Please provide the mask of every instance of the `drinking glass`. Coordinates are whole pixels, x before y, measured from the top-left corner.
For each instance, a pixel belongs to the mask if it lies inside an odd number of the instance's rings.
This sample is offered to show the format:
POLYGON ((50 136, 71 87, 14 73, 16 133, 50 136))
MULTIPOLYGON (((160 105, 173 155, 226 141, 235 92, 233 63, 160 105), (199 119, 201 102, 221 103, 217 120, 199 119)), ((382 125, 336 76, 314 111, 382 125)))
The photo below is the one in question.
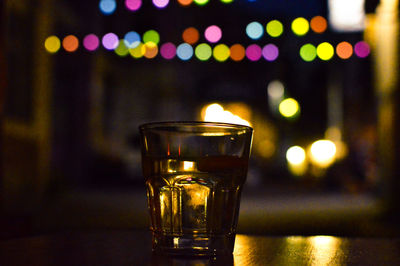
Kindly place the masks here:
POLYGON ((153 252, 160 254, 202 256, 230 255, 233 251, 239 210, 241 191, 246 178, 253 131, 251 127, 224 123, 198 122, 160 122, 141 125, 139 129, 141 134, 142 166, 146 185, 151 224, 153 252))

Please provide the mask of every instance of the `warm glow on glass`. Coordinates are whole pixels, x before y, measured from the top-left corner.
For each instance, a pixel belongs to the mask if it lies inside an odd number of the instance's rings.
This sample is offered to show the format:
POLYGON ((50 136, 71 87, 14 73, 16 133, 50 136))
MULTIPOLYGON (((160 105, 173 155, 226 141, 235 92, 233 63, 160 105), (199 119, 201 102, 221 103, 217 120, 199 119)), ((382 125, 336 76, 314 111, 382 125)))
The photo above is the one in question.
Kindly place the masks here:
POLYGON ((336 148, 335 143, 329 140, 318 140, 313 143, 310 148, 310 158, 313 163, 321 167, 327 167, 333 163, 335 159, 336 152, 336 148))
POLYGON ((178 0, 178 3, 182 5, 182 6, 186 6, 190 5, 193 1, 194 0, 178 0))
POLYGON ((272 37, 278 37, 282 35, 283 31, 283 25, 280 21, 276 20, 271 20, 273 21, 268 22, 266 26, 266 32, 272 37))
POLYGON ((154 6, 157 6, 155 7, 162 9, 160 8, 164 8, 169 4, 169 0, 152 0, 154 6))
POLYGON ((221 122, 237 124, 250 126, 250 123, 239 116, 232 113, 230 111, 224 110, 223 106, 217 103, 213 103, 205 107, 205 111, 201 112, 204 114, 203 119, 203 121, 214 122, 221 122))
POLYGON ((100 0, 99 4, 99 8, 102 13, 106 15, 113 14, 116 9, 116 0, 100 0))
POLYGON ((327 21, 324 17, 320 16, 316 16, 311 19, 310 24, 311 29, 316 33, 322 33, 326 31, 327 27, 327 21))
POLYGON ((370 53, 370 48, 368 44, 364 41, 359 41, 361 42, 357 42, 354 47, 354 51, 357 56, 361 58, 363 58, 367 57, 370 53))
POLYGON ((228 46, 224 44, 219 44, 215 46, 213 50, 213 55, 216 60, 220 62, 224 62, 225 61, 229 58, 230 54, 230 50, 228 46))
POLYGON ((201 6, 207 4, 209 1, 210 0, 194 0, 195 4, 196 4, 201 6))
POLYGON ((295 99, 291 98, 286 98, 288 99, 284 99, 279 105, 279 111, 281 115, 287 118, 291 118, 295 116, 299 113, 300 109, 300 107, 298 103, 295 99))
POLYGON ((94 34, 89 34, 85 36, 83 40, 83 46, 89 51, 95 51, 99 46, 99 38, 94 34))
POLYGON ((353 53, 353 48, 351 44, 345 41, 341 42, 336 46, 336 54, 342 59, 347 59, 351 57, 353 53))
POLYGON ((242 61, 245 56, 245 49, 242 45, 238 44, 235 44, 230 47, 230 56, 233 61, 242 61))
POLYGON ((246 28, 246 33, 248 37, 254 40, 261 38, 264 32, 263 26, 258 22, 252 22, 248 24, 246 28))
POLYGON ((213 25, 206 28, 204 35, 205 37, 209 42, 214 43, 218 42, 221 38, 222 37, 222 33, 221 29, 217 26, 215 25, 213 25))
POLYGON ((113 33, 108 33, 103 36, 102 41, 103 47, 108 50, 113 50, 118 46, 119 42, 119 40, 117 35, 113 33))
POLYGON ((249 45, 246 49, 246 54, 247 58, 251 61, 257 61, 261 58, 262 54, 262 50, 260 46, 256 44, 251 44, 253 45, 249 45))
POLYGON ((307 238, 307 241, 310 246, 309 250, 311 251, 311 258, 312 263, 310 265, 314 266, 325 265, 343 265, 343 262, 337 260, 337 253, 341 243, 341 241, 339 238, 331 236, 313 236, 307 238))
POLYGON ((192 45, 198 42, 199 38, 199 32, 196 28, 192 27, 188 27, 190 28, 186 28, 182 34, 182 37, 183 41, 187 43, 192 45))
POLYGON ((151 59, 157 56, 158 52, 158 47, 156 43, 152 42, 146 42, 144 45, 145 49, 144 56, 145 57, 149 59, 151 59))
POLYGON ((160 37, 158 32, 154 30, 147 30, 143 35, 143 43, 151 42, 153 43, 158 44, 160 40, 160 37))
POLYGON ((177 55, 178 58, 184 61, 186 61, 192 58, 194 52, 193 51, 193 47, 187 43, 183 43, 178 46, 176 51, 177 55))
POLYGON ((134 48, 130 48, 129 50, 129 54, 130 53, 132 57, 137 59, 143 57, 143 56, 145 52, 145 48, 143 43, 139 43, 139 45, 134 48))
POLYGON ((317 54, 317 50, 315 46, 311 44, 304 44, 300 49, 300 53, 299 51, 300 56, 304 61, 309 62, 313 61, 316 58, 317 54))
POLYGON ((125 0, 125 5, 127 9, 131 11, 135 11, 139 10, 142 4, 142 0, 125 0))
POLYGON ((72 35, 68 35, 63 39, 62 44, 63 48, 68 52, 74 52, 78 49, 79 43, 79 42, 76 36, 72 35))
POLYGON ((173 59, 175 57, 176 53, 176 48, 174 44, 169 42, 167 43, 165 43, 161 46, 160 51, 161 56, 165 59, 173 59))
POLYGON ((334 53, 334 49, 332 45, 331 44, 327 42, 323 42, 317 46, 317 54, 319 58, 325 61, 329 60, 333 57, 334 53))
POLYGON ((61 46, 61 43, 59 38, 55 36, 50 36, 46 38, 44 45, 46 50, 50 53, 54 53, 58 52, 61 46))
POLYGON ((204 61, 209 60, 212 55, 212 49, 209 44, 205 43, 200 43, 202 44, 197 45, 195 49, 195 55, 199 60, 204 61))
POLYGON ((309 25, 308 21, 305 18, 301 17, 297 17, 299 18, 294 19, 291 25, 292 30, 296 35, 301 36, 305 35, 309 30, 309 25))
POLYGON ((123 57, 129 54, 129 49, 125 44, 124 40, 122 38, 119 42, 119 44, 115 50, 114 50, 117 55, 123 57))
POLYGON ((268 61, 273 61, 277 59, 279 55, 279 50, 277 46, 273 44, 266 44, 262 50, 262 54, 264 58, 268 61))

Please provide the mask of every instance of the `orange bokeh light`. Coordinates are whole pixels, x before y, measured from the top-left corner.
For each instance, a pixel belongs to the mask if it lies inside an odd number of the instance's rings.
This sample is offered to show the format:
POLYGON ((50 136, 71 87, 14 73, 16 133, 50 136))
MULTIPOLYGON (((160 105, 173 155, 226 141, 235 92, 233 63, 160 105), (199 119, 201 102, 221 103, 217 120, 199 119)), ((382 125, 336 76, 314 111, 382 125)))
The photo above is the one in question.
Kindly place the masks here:
POLYGON ((62 44, 63 48, 68 52, 73 52, 77 50, 79 45, 79 42, 76 36, 72 35, 68 35, 63 39, 62 44))
POLYGON ((350 58, 353 53, 353 48, 351 44, 345 41, 341 42, 336 46, 336 52, 339 57, 343 59, 347 59, 350 58))
POLYGON ((148 58, 149 59, 156 57, 158 53, 158 46, 155 44, 151 42, 145 44, 145 48, 144 57, 148 58))
POLYGON ((178 0, 178 3, 182 5, 182 6, 186 6, 190 5, 193 1, 194 0, 178 0))
POLYGON ((192 27, 188 27, 190 28, 185 29, 183 33, 182 32, 182 37, 184 41, 184 42, 188 43, 192 45, 199 41, 199 32, 196 28, 192 27))
POLYGON ((245 48, 240 44, 235 44, 230 47, 230 56, 232 60, 237 61, 242 61, 245 56, 245 48))
POLYGON ((326 31, 327 27, 327 21, 324 17, 320 16, 316 16, 312 18, 310 22, 310 26, 313 31, 317 33, 322 33, 326 31))

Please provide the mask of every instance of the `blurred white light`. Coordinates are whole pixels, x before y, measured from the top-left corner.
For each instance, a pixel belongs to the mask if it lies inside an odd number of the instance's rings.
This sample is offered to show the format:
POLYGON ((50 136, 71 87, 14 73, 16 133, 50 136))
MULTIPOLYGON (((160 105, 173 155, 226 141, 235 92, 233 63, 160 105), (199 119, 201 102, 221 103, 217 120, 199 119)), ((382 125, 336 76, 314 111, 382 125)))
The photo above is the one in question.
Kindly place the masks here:
POLYGON ((328 0, 329 12, 329 22, 332 28, 337 31, 349 32, 354 31, 360 31, 364 30, 365 26, 365 11, 364 6, 365 0, 328 0))
POLYGON ((287 161, 291 164, 297 165, 301 164, 305 161, 306 157, 306 155, 305 151, 302 147, 298 146, 293 146, 289 148, 286 153, 286 157, 287 161))
POLYGON ((333 141, 327 140, 319 140, 314 142, 311 146, 310 151, 310 158, 312 162, 321 167, 327 167, 333 163, 335 159, 336 151, 336 146, 333 141))
POLYGON ((232 114, 232 113, 224 109, 220 104, 215 103, 207 106, 205 110, 205 114, 203 118, 204 121, 230 123, 243 125, 250 126, 249 122, 241 118, 240 116, 232 114))
POLYGON ((275 81, 271 81, 268 85, 268 89, 267 89, 269 97, 273 98, 274 99, 282 99, 282 98, 284 94, 284 86, 281 81, 277 80, 273 80, 275 81))

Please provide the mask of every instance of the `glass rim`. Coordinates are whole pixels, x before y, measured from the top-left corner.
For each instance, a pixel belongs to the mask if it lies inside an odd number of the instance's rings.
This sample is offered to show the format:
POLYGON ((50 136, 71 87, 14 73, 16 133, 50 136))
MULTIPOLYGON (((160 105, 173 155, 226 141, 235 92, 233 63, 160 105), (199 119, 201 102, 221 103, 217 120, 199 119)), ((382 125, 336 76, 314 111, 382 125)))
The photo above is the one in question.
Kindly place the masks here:
POLYGON ((158 122, 153 122, 145 123, 140 125, 139 128, 140 131, 149 130, 161 130, 166 128, 193 127, 201 126, 205 127, 225 129, 238 130, 245 130, 251 132, 253 131, 253 128, 249 126, 237 124, 221 122, 198 121, 162 121, 158 122))

